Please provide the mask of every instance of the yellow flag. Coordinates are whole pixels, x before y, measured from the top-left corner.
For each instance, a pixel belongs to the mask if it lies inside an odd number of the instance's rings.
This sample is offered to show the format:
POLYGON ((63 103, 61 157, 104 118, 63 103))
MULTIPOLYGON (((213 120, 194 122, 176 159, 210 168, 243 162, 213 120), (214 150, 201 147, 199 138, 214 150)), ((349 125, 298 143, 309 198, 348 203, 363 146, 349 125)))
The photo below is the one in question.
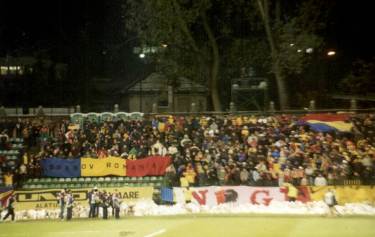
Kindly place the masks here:
POLYGON ((86 158, 82 158, 81 161, 81 176, 104 176, 109 175, 122 176, 126 176, 126 160, 121 158, 115 157, 109 157, 107 158, 102 159, 86 158))

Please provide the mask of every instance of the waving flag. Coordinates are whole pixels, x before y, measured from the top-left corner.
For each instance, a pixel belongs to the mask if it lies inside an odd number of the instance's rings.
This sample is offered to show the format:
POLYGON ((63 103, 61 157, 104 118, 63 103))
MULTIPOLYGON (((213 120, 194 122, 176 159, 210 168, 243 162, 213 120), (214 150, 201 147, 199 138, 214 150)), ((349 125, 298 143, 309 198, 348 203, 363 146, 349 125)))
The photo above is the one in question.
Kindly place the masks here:
POLYGON ((301 118, 301 122, 308 124, 312 130, 319 132, 328 132, 332 131, 347 132, 351 132, 353 125, 349 120, 349 115, 347 114, 310 114, 301 118))
POLYGON ((13 194, 13 190, 12 188, 8 188, 4 187, 5 188, 0 188, 0 207, 3 206, 1 207, 6 207, 8 198, 13 194))
POLYGON ((170 157, 156 156, 151 156, 146 158, 137 160, 128 160, 126 164, 126 175, 129 176, 135 177, 152 176, 160 176, 165 174, 165 170, 170 164, 172 162, 170 157))
POLYGON ((59 158, 50 158, 41 161, 41 164, 44 176, 53 177, 80 177, 81 175, 81 160, 79 159, 73 159, 71 160, 59 158))

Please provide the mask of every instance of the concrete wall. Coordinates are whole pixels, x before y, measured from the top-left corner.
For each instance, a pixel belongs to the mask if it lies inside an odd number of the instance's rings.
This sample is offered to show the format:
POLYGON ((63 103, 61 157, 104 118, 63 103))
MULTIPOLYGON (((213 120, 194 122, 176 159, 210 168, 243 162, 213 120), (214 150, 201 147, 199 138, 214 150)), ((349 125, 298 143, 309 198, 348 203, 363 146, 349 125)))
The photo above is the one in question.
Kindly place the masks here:
MULTIPOLYGON (((201 95, 197 94, 195 95, 191 95, 175 94, 173 101, 173 106, 168 109, 165 107, 161 107, 157 110, 160 112, 175 112, 189 112, 191 109, 191 105, 194 101, 196 104, 197 111, 207 111, 207 102, 206 95, 201 95)), ((142 112, 147 113, 152 113, 152 107, 153 103, 158 103, 158 95, 143 95, 142 102, 142 112)), ((129 112, 136 112, 140 110, 140 95, 130 95, 128 100, 129 102, 129 112)))
POLYGON ((140 96, 138 95, 130 95, 129 98, 129 112, 138 112, 151 113, 152 111, 152 104, 156 102, 158 98, 153 95, 143 95, 142 100, 142 111, 140 111, 140 102, 141 104, 140 96))

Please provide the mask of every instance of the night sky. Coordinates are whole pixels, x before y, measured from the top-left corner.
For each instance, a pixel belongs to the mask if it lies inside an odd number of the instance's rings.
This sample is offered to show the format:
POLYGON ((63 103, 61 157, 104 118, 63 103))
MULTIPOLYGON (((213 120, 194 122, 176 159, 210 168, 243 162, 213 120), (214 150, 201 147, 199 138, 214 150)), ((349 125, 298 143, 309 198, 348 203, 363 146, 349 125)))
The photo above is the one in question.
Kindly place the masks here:
POLYGON ((67 0, 45 1, 25 1, 14 0, 10 1, 1 1, 0 8, 2 13, 0 16, 0 52, 1 56, 8 54, 13 55, 18 52, 25 53, 35 50, 48 50, 50 56, 60 60, 67 56, 66 48, 73 48, 79 38, 82 31, 86 30, 89 34, 89 38, 95 38, 95 41, 103 43, 103 51, 105 54, 105 45, 119 40, 121 21, 121 10, 114 4, 110 4, 120 1, 81 1, 67 0), (114 35, 114 31, 119 32, 114 35))
MULTIPOLYGON (((114 40, 110 36, 112 32, 105 31, 116 30, 107 28, 117 24, 117 27, 121 27, 121 21, 113 22, 114 17, 121 17, 120 10, 114 10, 111 5, 112 1, 80 1, 74 0, 38 1, 25 1, 13 0, 11 1, 1 1, 0 8, 2 13, 0 16, 0 52, 1 56, 21 51, 28 51, 34 49, 49 49, 53 57, 59 57, 59 47, 66 46, 74 43, 80 32, 85 27, 85 23, 88 19, 96 27, 91 26, 91 33, 99 38, 103 37, 103 41, 114 40), (114 13, 119 16, 113 16, 114 13)), ((331 14, 329 27, 327 29, 327 34, 329 35, 328 46, 336 47, 339 54, 350 59, 357 58, 368 58, 374 56, 375 46, 374 48, 375 37, 372 31, 372 24, 375 20, 370 1, 337 1, 336 5, 331 14)))
POLYGON ((373 11, 372 1, 367 1, 363 0, 361 1, 337 1, 336 6, 332 12, 332 25, 327 30, 329 35, 331 36, 329 40, 338 45, 338 52, 344 57, 353 58, 351 59, 362 58, 369 59, 375 56, 375 48, 374 44, 375 40, 375 36, 371 29, 373 28, 373 24, 375 21, 375 15, 373 11))
MULTIPOLYGON (((67 104, 78 103, 90 103, 86 96, 80 96, 91 93, 97 95, 98 91, 85 92, 89 78, 112 78, 108 86, 113 85, 114 88, 105 89, 107 94, 103 94, 103 98, 108 98, 113 95, 118 87, 124 88, 130 83, 145 77, 151 72, 152 67, 146 65, 131 49, 138 43, 134 40, 134 35, 125 35, 124 17, 125 13, 121 6, 125 0, 98 1, 82 0, 24 1, 16 0, 8 1, 0 0, 0 57, 13 56, 32 56, 68 64, 70 73, 59 98, 34 98, 30 101, 30 96, 36 94, 33 88, 39 86, 30 81, 20 87, 16 86, 19 102, 4 94, 3 99, 9 99, 2 103, 12 105, 27 101, 31 105, 36 105, 62 101, 67 104), (70 102, 64 98, 71 98, 70 102), (21 92, 28 89, 30 92, 21 92)), ((336 75, 327 85, 328 90, 337 90, 337 85, 342 78, 349 73, 353 62, 358 59, 373 60, 375 55, 375 36, 372 31, 375 20, 371 1, 354 1, 332 0, 334 6, 331 10, 326 30, 322 33, 326 41, 325 50, 334 49, 338 54, 329 62, 335 62, 335 70, 328 70, 336 75)), ((50 84, 51 89, 62 86, 50 84)), ((5 91, 12 94, 6 87, 5 91)), ((117 99, 111 97, 115 103, 117 99)), ((53 91, 52 96, 57 93, 53 91)), ((311 80, 316 84, 315 79, 311 80)))

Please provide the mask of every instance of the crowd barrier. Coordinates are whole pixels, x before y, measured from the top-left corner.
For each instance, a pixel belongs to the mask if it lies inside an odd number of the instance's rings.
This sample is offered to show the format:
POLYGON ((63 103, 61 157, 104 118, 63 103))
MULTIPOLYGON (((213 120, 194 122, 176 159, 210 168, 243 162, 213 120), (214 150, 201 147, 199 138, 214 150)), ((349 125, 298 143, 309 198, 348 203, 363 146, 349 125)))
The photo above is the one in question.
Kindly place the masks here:
MULTIPOLYGON (((8 190, 8 192, 0 193, 0 197, 2 197, 2 201, 6 204, 6 200, 12 192, 15 196, 16 200, 15 207, 16 211, 21 210, 26 210, 51 209, 55 209, 59 208, 57 200, 58 198, 58 193, 62 190, 56 189, 37 189, 33 190, 18 190, 12 191, 8 190)), ((120 194, 120 198, 123 203, 129 204, 133 204, 139 201, 147 200, 151 201, 153 196, 154 188, 152 187, 120 187, 116 188, 107 188, 99 190, 113 193, 115 192, 120 194)), ((71 190, 75 200, 75 204, 78 205, 87 206, 88 202, 89 192, 92 190, 88 188, 83 188, 81 189, 73 189, 71 190)))
POLYGON ((128 113, 124 112, 120 112, 114 113, 109 112, 97 113, 91 112, 89 113, 74 113, 70 115, 71 122, 76 124, 80 124, 85 120, 92 122, 115 121, 118 120, 128 121, 129 120, 142 120, 144 115, 143 113, 137 112, 128 113))
MULTIPOLYGON (((240 186, 211 186, 207 187, 191 187, 192 197, 191 202, 194 204, 208 206, 215 206, 223 204, 251 204, 267 206, 274 201, 279 202, 288 201, 287 192, 286 188, 282 187, 262 187, 240 186)), ((324 194, 329 189, 333 190, 336 195, 337 201, 339 205, 344 205, 350 203, 365 203, 375 205, 375 187, 363 186, 326 186, 324 187, 298 187, 299 192, 297 200, 303 203, 316 202, 323 201, 324 194)), ((7 199, 13 193, 16 198, 15 210, 44 209, 58 209, 57 196, 60 191, 59 189, 45 189, 23 190, 0 189, 0 196, 2 203, 5 204, 7 199)), ((100 191, 115 192, 120 192, 123 203, 132 204, 146 200, 151 201, 153 197, 154 187, 119 187, 117 188, 104 188, 100 191)), ((88 206, 88 195, 91 190, 87 188, 71 189, 75 199, 75 203, 80 204, 84 206, 88 206)), ((172 192, 172 196, 168 197, 162 196, 163 200, 172 198, 174 203, 185 204, 185 188, 175 187, 172 192)))
MULTIPOLYGON (((288 201, 287 189, 283 187, 261 187, 239 186, 211 186, 207 187, 201 187, 191 188, 192 192, 192 203, 203 205, 213 206, 226 203, 243 204, 249 203, 254 204, 268 205, 271 201, 288 201)), ((300 201, 304 203, 314 201, 322 201, 325 193, 330 189, 334 190, 338 204, 342 205, 348 203, 354 203, 365 202, 375 204, 375 186, 340 186, 306 187, 298 187, 298 194, 297 201, 300 201)), ((185 192, 184 188, 173 188, 173 202, 180 203, 185 203, 185 192)), ((171 201, 171 196, 161 198, 165 201, 171 201)))
POLYGON ((43 172, 43 176, 52 177, 74 178, 75 177, 96 177, 112 175, 115 176, 128 176, 132 177, 155 176, 164 175, 166 168, 171 164, 171 157, 151 156, 146 158, 137 160, 127 160, 117 157, 111 157, 99 159, 95 158, 80 158, 68 160, 69 159, 53 158, 49 158, 41 161, 41 164, 43 172))

